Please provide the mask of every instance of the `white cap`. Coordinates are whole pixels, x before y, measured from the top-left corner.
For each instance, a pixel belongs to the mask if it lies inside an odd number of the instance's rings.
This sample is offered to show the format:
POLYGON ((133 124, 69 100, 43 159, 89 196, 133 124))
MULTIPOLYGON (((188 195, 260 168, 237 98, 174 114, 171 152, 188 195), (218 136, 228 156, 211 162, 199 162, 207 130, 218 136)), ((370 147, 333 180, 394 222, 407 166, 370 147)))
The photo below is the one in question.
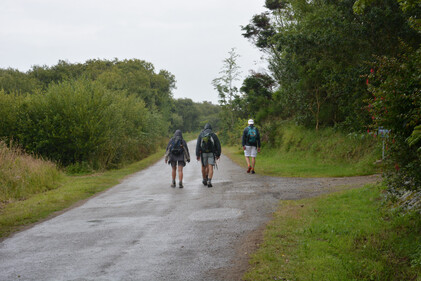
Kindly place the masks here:
POLYGON ((249 119, 248 122, 249 126, 251 124, 255 124, 254 123, 253 119, 249 119))

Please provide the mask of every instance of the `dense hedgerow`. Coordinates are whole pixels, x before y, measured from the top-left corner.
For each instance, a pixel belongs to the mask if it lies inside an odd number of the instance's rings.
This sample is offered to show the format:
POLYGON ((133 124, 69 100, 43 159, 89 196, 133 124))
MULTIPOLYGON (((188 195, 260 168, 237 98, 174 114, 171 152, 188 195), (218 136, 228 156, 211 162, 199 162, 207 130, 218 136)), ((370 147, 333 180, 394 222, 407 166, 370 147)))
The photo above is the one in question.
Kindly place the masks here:
POLYGON ((1 118, 4 122, 0 135, 15 139, 27 150, 44 156, 63 165, 85 162, 95 169, 113 167, 121 163, 140 159, 156 148, 157 139, 166 133, 167 125, 160 114, 147 109, 143 100, 133 95, 129 95, 122 91, 114 91, 107 89, 98 82, 80 79, 51 84, 45 92, 25 96, 6 94, 0 91, 1 118))

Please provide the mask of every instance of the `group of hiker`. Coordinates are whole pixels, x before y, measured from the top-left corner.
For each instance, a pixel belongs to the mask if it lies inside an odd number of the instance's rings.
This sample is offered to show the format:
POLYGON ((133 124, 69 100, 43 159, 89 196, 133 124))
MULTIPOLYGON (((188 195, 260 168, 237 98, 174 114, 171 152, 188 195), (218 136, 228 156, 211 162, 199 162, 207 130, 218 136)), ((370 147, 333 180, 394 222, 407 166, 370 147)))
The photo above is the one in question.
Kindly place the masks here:
MULTIPOLYGON (((196 147, 196 159, 201 161, 202 182, 204 186, 212 187, 212 180, 215 166, 221 155, 221 145, 218 136, 212 131, 212 127, 208 122, 197 138, 196 147)), ((176 175, 178 170, 179 188, 183 188, 183 169, 186 164, 190 162, 190 153, 186 142, 183 138, 181 130, 176 130, 173 137, 170 140, 167 146, 165 156, 165 163, 171 164, 172 170, 172 178, 171 187, 176 188, 176 175)), ((260 152, 261 144, 259 131, 254 125, 254 119, 248 120, 248 125, 244 130, 242 136, 242 145, 247 165, 247 173, 255 174, 255 166, 257 153, 260 152)))

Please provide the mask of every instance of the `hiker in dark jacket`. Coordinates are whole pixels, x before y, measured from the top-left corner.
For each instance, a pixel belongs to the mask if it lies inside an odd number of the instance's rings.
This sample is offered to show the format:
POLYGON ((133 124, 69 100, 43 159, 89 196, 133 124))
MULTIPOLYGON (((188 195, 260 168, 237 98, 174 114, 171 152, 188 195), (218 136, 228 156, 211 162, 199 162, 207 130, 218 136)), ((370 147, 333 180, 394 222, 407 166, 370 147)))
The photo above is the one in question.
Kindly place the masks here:
POLYGON ((216 134, 212 132, 212 128, 210 124, 206 124, 203 131, 199 135, 197 140, 196 149, 196 154, 197 160, 201 159, 202 167, 202 174, 203 180, 202 182, 205 186, 212 187, 213 170, 217 160, 220 158, 221 152, 221 145, 219 140, 216 134))
POLYGON ((165 163, 171 164, 172 168, 172 182, 171 187, 176 187, 176 181, 175 183, 176 175, 176 170, 178 165, 179 188, 183 188, 183 168, 186 164, 186 162, 190 162, 190 156, 187 144, 183 138, 181 130, 176 130, 175 134, 170 140, 167 146, 165 157, 165 163))
POLYGON ((260 140, 260 135, 258 130, 254 125, 254 120, 249 118, 248 122, 249 126, 244 129, 242 137, 242 144, 246 160, 246 162, 248 166, 247 173, 250 173, 255 174, 255 159, 257 155, 257 152, 260 152, 261 143, 260 140), (250 156, 251 158, 251 166, 250 163, 250 156))

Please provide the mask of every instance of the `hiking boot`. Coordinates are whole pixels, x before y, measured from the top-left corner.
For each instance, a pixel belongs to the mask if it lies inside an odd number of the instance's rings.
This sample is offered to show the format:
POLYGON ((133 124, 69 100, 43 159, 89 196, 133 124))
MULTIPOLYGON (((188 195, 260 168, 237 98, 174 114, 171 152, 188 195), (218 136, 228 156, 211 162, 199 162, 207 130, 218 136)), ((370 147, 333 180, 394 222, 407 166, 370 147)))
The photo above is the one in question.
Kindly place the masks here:
POLYGON ((251 174, 255 174, 255 170, 253 168, 251 171, 251 174))
POLYGON ((184 187, 182 182, 180 180, 179 184, 179 188, 183 188, 184 187))
POLYGON ((212 185, 211 180, 209 180, 207 185, 209 189, 211 186, 212 188, 212 185))
POLYGON ((251 166, 249 166, 247 170, 247 173, 250 173, 251 169, 251 166))
POLYGON ((206 178, 202 180, 203 185, 205 185, 205 187, 208 183, 207 184, 207 179, 206 178))
POLYGON ((176 182, 174 181, 172 181, 171 187, 175 188, 176 186, 176 182))

